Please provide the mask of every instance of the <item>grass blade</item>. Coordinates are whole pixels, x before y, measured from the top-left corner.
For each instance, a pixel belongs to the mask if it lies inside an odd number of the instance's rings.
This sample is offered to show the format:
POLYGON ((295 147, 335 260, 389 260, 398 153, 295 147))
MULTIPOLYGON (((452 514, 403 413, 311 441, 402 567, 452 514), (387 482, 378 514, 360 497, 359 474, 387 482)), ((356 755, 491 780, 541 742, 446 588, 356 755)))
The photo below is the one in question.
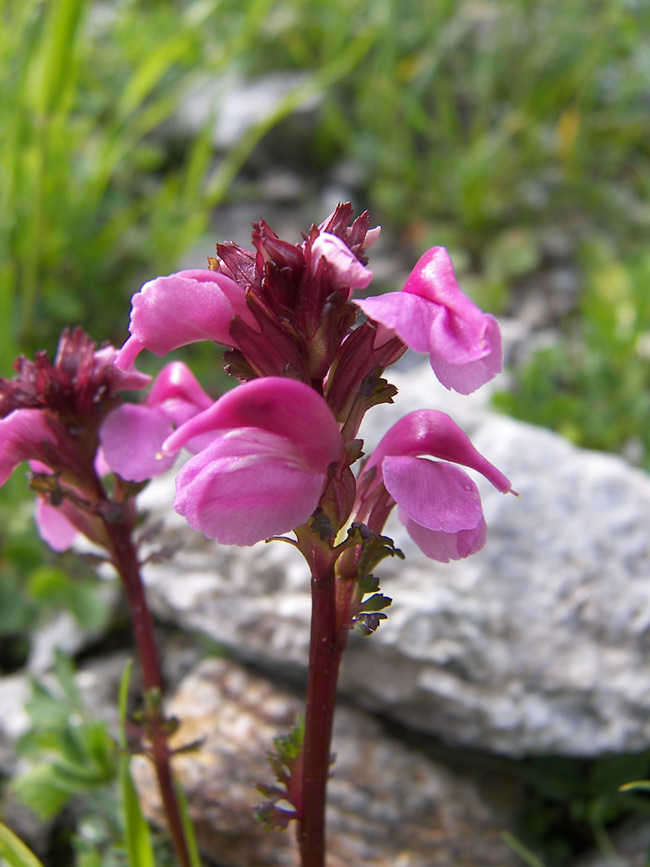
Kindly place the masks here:
POLYGON ((118 703, 120 718, 120 741, 122 749, 119 765, 119 779, 124 832, 124 842, 132 867, 155 867, 155 859, 149 826, 143 815, 137 792, 130 770, 131 757, 127 751, 126 725, 127 715, 128 692, 133 661, 129 661, 126 666, 120 684, 118 703))
POLYGON ((4 859, 10 867, 44 867, 38 859, 28 848, 9 828, 0 823, 0 858, 4 859))

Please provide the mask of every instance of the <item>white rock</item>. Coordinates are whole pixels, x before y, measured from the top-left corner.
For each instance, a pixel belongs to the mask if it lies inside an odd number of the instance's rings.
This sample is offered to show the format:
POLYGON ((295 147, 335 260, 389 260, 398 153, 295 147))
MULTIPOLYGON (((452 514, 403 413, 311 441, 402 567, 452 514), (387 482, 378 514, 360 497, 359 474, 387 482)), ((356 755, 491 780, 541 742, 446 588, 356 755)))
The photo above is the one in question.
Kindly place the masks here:
MULTIPOLYGON (((395 599, 387 621, 371 639, 352 639, 344 663, 341 686, 355 698, 407 724, 459 744, 494 750, 510 755, 553 753, 592 756, 608 751, 633 751, 650 745, 650 549, 650 479, 616 456, 578 449, 554 433, 492 414, 481 392, 466 399, 442 390, 425 364, 395 375, 401 390, 398 404, 375 410, 375 422, 364 431, 370 444, 404 412, 420 407, 437 407, 449 412, 467 430, 479 450, 509 476, 522 498, 502 495, 480 480, 489 533, 485 550, 465 561, 444 565, 425 559, 396 522, 391 527, 396 542, 407 553, 407 562, 385 561, 379 569, 383 591, 395 599)), ((182 520, 157 506, 155 518, 165 516, 169 537, 183 539, 185 546, 173 562, 146 567, 155 609, 189 628, 197 628, 271 669, 306 666, 310 603, 306 567, 293 548, 277 543, 245 549, 219 548, 186 528, 182 520)), ((158 480, 146 494, 148 502, 172 501, 171 480, 158 480)))

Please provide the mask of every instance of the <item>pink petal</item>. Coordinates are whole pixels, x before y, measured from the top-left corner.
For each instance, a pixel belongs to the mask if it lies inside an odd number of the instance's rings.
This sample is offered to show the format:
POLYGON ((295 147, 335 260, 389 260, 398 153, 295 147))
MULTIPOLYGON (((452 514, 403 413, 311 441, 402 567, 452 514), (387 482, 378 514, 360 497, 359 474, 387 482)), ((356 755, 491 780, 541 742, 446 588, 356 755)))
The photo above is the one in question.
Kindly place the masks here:
POLYGON ((297 380, 280 377, 263 377, 238 386, 215 402, 211 408, 193 418, 173 433, 163 445, 163 449, 167 454, 176 451, 196 436, 238 428, 256 428, 285 437, 292 446, 298 447, 308 468, 315 472, 324 472, 331 463, 340 461, 343 453, 343 443, 337 423, 324 398, 313 389, 297 380))
POLYGON ((431 461, 423 458, 403 457, 387 457, 383 463, 384 485, 395 501, 411 520, 431 530, 452 533, 476 528, 483 517, 478 488, 465 472, 450 464, 431 461))
POLYGON ((164 413, 175 425, 179 425, 212 406, 213 400, 203 389, 188 367, 183 362, 172 362, 164 367, 158 375, 147 398, 146 404, 150 407, 159 407, 164 413))
POLYGON ((111 365, 110 372, 111 387, 113 392, 120 390, 134 391, 143 389, 151 382, 152 377, 146 374, 140 372, 131 367, 123 369, 119 368, 114 364, 119 351, 112 345, 108 345, 96 350, 94 354, 96 365, 111 365))
POLYGON ((428 557, 443 562, 468 556, 483 547, 487 532, 478 491, 472 480, 460 469, 449 464, 409 457, 389 457, 383 461, 384 483, 388 491, 399 506, 399 517, 418 546, 428 557))
POLYGON ((355 300, 356 305, 372 320, 396 333, 414 352, 429 353, 431 324, 433 317, 437 312, 428 301, 417 296, 400 292, 389 292, 382 295, 355 300))
POLYGON ((358 258, 338 236, 325 232, 321 232, 312 244, 311 252, 313 267, 315 271, 321 258, 325 259, 330 267, 331 283, 334 289, 365 289, 372 280, 372 272, 360 262, 358 258))
POLYGON ((506 493, 512 490, 509 480, 476 450, 467 436, 447 414, 432 410, 420 410, 407 414, 391 427, 381 440, 365 467, 364 473, 377 465, 381 471, 382 463, 387 456, 410 456, 427 455, 469 467, 481 473, 501 492, 506 493))
POLYGON ((448 322, 439 321, 440 336, 435 334, 435 324, 432 330, 431 347, 444 347, 430 354, 431 366, 439 380, 444 386, 463 394, 469 394, 491 379, 502 370, 502 351, 500 330, 497 321, 491 315, 483 314, 483 320, 473 329, 468 329, 463 319, 450 317, 448 322))
POLYGON ((368 230, 363 245, 364 249, 368 250, 375 244, 379 237, 381 232, 381 226, 378 226, 368 230))
POLYGON ((174 504, 175 509, 186 518, 193 528, 223 544, 248 545, 272 536, 288 532, 305 522, 317 506, 325 481, 325 473, 315 473, 306 468, 301 450, 284 437, 251 428, 230 431, 219 437, 206 449, 189 461, 177 475, 177 494, 174 504))
POLYGON ((487 527, 483 518, 476 528, 451 534, 439 531, 433 531, 414 522, 404 513, 398 510, 398 515, 413 540, 427 557, 443 563, 467 557, 480 550, 484 546, 487 535, 487 527))
POLYGON ((429 354, 431 366, 442 384, 461 393, 470 393, 490 379, 502 369, 501 339, 498 325, 493 317, 482 312, 459 288, 448 253, 443 247, 434 247, 422 256, 408 278, 402 291, 360 300, 356 303, 369 318, 394 330, 403 341, 415 351, 429 354))
POLYGON ((125 479, 138 482, 160 475, 172 466, 175 460, 174 456, 157 457, 161 452, 163 442, 172 430, 172 423, 160 409, 137 404, 124 404, 111 412, 105 420, 100 431, 100 439, 105 459, 112 470, 125 479))
POLYGON ((38 459, 43 457, 41 446, 42 442, 56 443, 56 437, 44 411, 37 409, 19 409, 10 413, 0 421, 0 485, 4 484, 19 464, 29 459, 38 459))
POLYGON ((55 551, 61 552, 70 548, 79 534, 79 530, 69 521, 60 507, 53 507, 44 497, 38 496, 36 500, 35 519, 39 534, 44 541, 55 551))
POLYGON ((179 347, 201 340, 209 340, 231 347, 235 344, 229 334, 229 328, 235 313, 245 308, 243 290, 227 276, 210 270, 190 270, 148 281, 132 299, 132 307, 130 327, 131 336, 118 354, 115 363, 121 369, 127 369, 142 349, 147 349, 157 355, 161 356, 179 347))
POLYGON ((457 282, 452 262, 447 251, 444 247, 437 246, 430 249, 422 255, 411 272, 403 288, 403 292, 416 294, 434 303, 471 317, 473 314, 482 315, 480 310, 460 289, 457 282))

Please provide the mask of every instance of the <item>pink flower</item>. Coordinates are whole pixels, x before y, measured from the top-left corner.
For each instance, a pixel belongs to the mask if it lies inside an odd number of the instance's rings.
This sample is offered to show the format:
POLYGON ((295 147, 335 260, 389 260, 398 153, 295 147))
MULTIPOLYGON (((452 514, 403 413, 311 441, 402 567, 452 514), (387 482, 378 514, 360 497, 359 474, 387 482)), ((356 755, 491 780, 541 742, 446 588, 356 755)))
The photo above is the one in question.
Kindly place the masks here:
MULTIPOLYGON (((159 457, 163 442, 170 436, 174 429, 211 406, 213 401, 204 391, 187 366, 180 362, 172 362, 160 372, 144 404, 123 404, 108 415, 100 431, 100 439, 105 459, 111 469, 125 479, 138 482, 160 475, 173 465, 176 456, 159 457)), ((199 449, 203 443, 193 444, 199 449)))
POLYGON ((118 354, 116 365, 123 369, 129 367, 144 348, 161 357, 179 347, 202 340, 210 340, 229 347, 236 345, 228 332, 234 316, 239 315, 251 322, 252 318, 246 307, 244 290, 229 277, 222 273, 205 269, 195 269, 157 278, 144 284, 140 291, 133 296, 130 329, 131 335, 118 354))
POLYGON ((211 435, 212 443, 189 461, 178 474, 175 508, 195 529, 224 544, 249 545, 266 538, 288 532, 306 522, 317 506, 328 476, 330 466, 339 462, 343 455, 343 442, 336 422, 324 399, 307 385, 289 378, 265 377, 244 383, 222 397, 209 409, 182 425, 164 444, 163 452, 173 452, 198 436, 211 435))
POLYGON ((380 494, 382 485, 398 506, 400 519, 415 542, 428 557, 443 562, 463 558, 481 549, 485 543, 486 529, 478 491, 473 481, 459 468, 447 462, 464 465, 480 472, 501 492, 511 492, 510 481, 480 454, 460 428, 446 414, 431 410, 419 410, 406 415, 386 433, 365 466, 360 479, 372 479, 363 495, 364 500, 369 500, 373 493, 380 494), (431 461, 421 455, 436 457, 441 461, 431 461), (367 476, 373 469, 377 475, 367 476))
POLYGON ((4 418, 0 419, 0 486, 4 484, 19 464, 30 459, 39 459, 46 462, 49 453, 48 449, 56 449, 60 444, 61 434, 65 431, 59 431, 59 425, 40 409, 26 408, 13 410, 4 418))
POLYGON ((68 550, 78 538, 80 531, 68 517, 65 513, 65 502, 58 506, 52 506, 49 501, 39 495, 36 499, 35 514, 35 520, 40 537, 55 551, 60 552, 68 550))
POLYGON ((366 289, 372 279, 372 272, 360 262, 358 258, 341 238, 328 232, 321 232, 315 239, 311 246, 311 263, 315 273, 323 259, 329 267, 330 285, 333 289, 366 289))
POLYGON ((469 394, 494 376, 502 368, 502 354, 499 328, 495 318, 482 312, 458 287, 449 255, 444 247, 434 247, 422 256, 408 278, 402 291, 358 300, 357 304, 369 318, 391 329, 414 351, 429 354, 432 368, 442 384, 463 394, 469 394))

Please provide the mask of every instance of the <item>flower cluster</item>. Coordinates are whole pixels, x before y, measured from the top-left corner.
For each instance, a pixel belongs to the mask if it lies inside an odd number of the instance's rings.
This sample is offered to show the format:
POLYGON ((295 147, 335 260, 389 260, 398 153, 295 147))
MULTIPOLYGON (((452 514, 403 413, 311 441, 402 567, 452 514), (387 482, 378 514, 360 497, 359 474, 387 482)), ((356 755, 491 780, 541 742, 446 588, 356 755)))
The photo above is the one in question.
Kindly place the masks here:
POLYGON ((41 351, 33 361, 17 360, 15 380, 0 380, 0 485, 21 461, 31 461, 31 486, 39 493, 37 520, 41 534, 57 551, 69 546, 78 531, 101 543, 101 527, 94 518, 103 507, 101 477, 112 471, 119 480, 140 483, 169 469, 182 446, 194 454, 178 473, 175 507, 195 529, 225 544, 247 545, 297 529, 318 513, 336 537, 343 528, 361 524, 379 535, 393 506, 416 543, 430 557, 444 561, 464 557, 482 548, 487 533, 476 486, 458 465, 478 470, 503 493, 510 490, 510 482, 475 450, 463 432, 445 414, 427 409, 407 415, 389 431, 355 477, 352 467, 363 454, 358 432, 365 413, 376 404, 391 402, 396 390, 382 375, 408 349, 428 353, 434 373, 445 386, 467 394, 492 377, 501 367, 500 336, 495 319, 483 313, 459 290, 448 253, 435 247, 420 259, 401 291, 357 299, 352 296, 372 282, 366 254, 380 230, 370 229, 367 212, 353 221, 351 206, 341 204, 323 224, 314 226, 299 246, 281 240, 263 220, 253 225, 253 251, 231 243, 219 245, 207 269, 186 271, 148 281, 133 298, 129 338, 121 350, 97 346, 79 330, 63 335, 54 363, 41 351), (117 392, 145 388, 150 379, 134 370, 133 362, 143 349, 162 355, 201 339, 224 347, 226 368, 241 384, 214 403, 184 364, 173 361, 159 374, 143 404, 121 403, 117 392))
POLYGON ((298 246, 281 240, 263 220, 253 225, 253 251, 231 243, 219 245, 206 270, 188 270, 147 282, 133 298, 129 338, 115 360, 126 371, 143 349, 161 355, 194 341, 209 340, 225 348, 226 370, 241 383, 213 404, 199 393, 183 403, 187 418, 174 417, 152 393, 144 407, 121 407, 105 423, 101 440, 110 463, 123 477, 137 480, 161 470, 183 445, 195 453, 178 474, 175 507, 196 530, 225 544, 246 545, 295 530, 318 514, 336 539, 343 528, 361 524, 378 535, 394 505, 413 539, 428 556, 443 561, 464 557, 482 548, 487 533, 476 486, 458 464, 477 470, 502 492, 510 491, 510 482, 473 448, 465 434, 445 414, 427 409, 407 415, 388 432, 356 477, 350 467, 361 457, 362 442, 356 438, 362 419, 370 407, 392 400, 396 390, 382 375, 409 348, 428 353, 434 373, 445 386, 467 394, 491 378, 501 367, 500 335, 494 318, 481 312, 459 289, 448 254, 443 248, 433 248, 421 258, 401 291, 355 300, 354 291, 368 288, 372 277, 365 255, 380 230, 370 229, 367 212, 353 221, 351 206, 341 204, 323 224, 313 227, 298 246), (139 429, 143 453, 137 457, 119 442, 125 430, 139 429), (168 423, 179 425, 167 437, 160 435, 168 423), (156 468, 152 458, 164 456, 156 468))
POLYGON ((30 462, 30 486, 37 494, 37 523, 42 536, 58 551, 70 546, 79 532, 104 549, 122 579, 130 605, 147 694, 146 730, 179 863, 191 863, 172 780, 160 701, 162 681, 137 551, 135 498, 143 483, 169 469, 184 446, 192 454, 177 474, 174 506, 196 530, 225 544, 249 545, 279 536, 301 550, 311 571, 312 620, 305 724, 279 742, 290 749, 271 760, 279 785, 260 788, 268 799, 259 814, 269 825, 282 826, 296 818, 303 865, 325 864, 325 791, 330 769, 330 743, 338 669, 349 629, 373 633, 391 600, 380 593, 374 569, 386 556, 402 556, 382 530, 394 507, 411 537, 428 557, 445 562, 465 557, 484 546, 486 530, 478 489, 462 467, 479 472, 503 493, 511 491, 510 481, 481 455, 447 414, 431 410, 412 411, 393 425, 368 457, 358 434, 365 415, 374 406, 392 401, 397 391, 383 373, 409 349, 428 354, 433 371, 443 385, 466 395, 494 376, 501 367, 500 335, 495 320, 478 309, 459 289, 447 251, 437 246, 423 255, 401 290, 373 297, 354 297, 373 280, 365 255, 378 236, 365 213, 353 221, 351 205, 341 205, 297 245, 282 240, 262 221, 253 225, 252 251, 231 243, 220 245, 207 267, 150 280, 133 298, 129 338, 121 350, 96 344, 80 331, 64 332, 53 364, 43 351, 32 361, 18 358, 14 380, 0 380, 0 486, 23 460, 30 462), (144 389, 151 381, 132 366, 143 349, 162 356, 182 346, 206 339, 224 350, 225 368, 238 384, 215 402, 183 363, 173 361, 161 370, 142 403, 122 403, 120 392, 144 389))
POLYGON ((174 458, 158 461, 155 455, 164 439, 180 424, 213 403, 186 366, 176 361, 161 370, 144 405, 122 404, 119 392, 141 390, 150 384, 152 378, 131 368, 123 371, 114 364, 118 351, 108 344, 100 348, 80 329, 62 333, 54 363, 43 350, 31 361, 21 357, 15 363, 17 375, 13 380, 0 379, 0 485, 4 484, 19 464, 28 460, 31 470, 30 485, 37 493, 36 520, 40 534, 55 551, 68 549, 79 533, 107 548, 106 521, 135 519, 127 487, 116 490, 117 499, 110 500, 101 479, 113 471, 119 480, 143 481, 170 467, 174 458))

